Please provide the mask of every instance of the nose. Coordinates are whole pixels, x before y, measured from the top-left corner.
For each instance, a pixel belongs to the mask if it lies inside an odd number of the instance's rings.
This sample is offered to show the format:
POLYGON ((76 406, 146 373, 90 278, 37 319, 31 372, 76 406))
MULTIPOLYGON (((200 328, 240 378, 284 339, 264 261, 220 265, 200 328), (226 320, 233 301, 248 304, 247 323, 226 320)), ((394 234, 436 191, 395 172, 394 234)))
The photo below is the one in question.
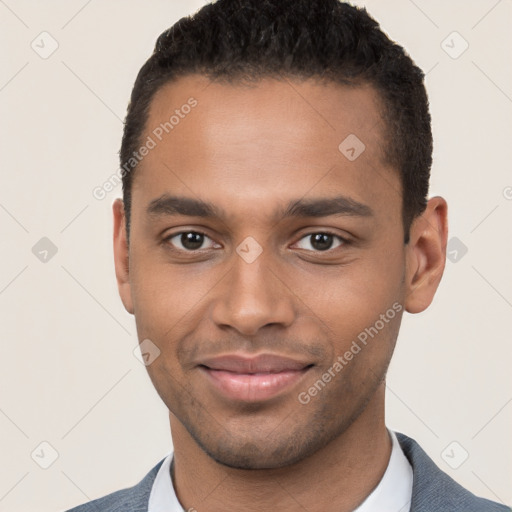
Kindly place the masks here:
POLYGON ((289 327, 293 322, 296 314, 293 303, 293 295, 290 291, 276 275, 277 271, 271 269, 262 255, 255 261, 248 263, 236 255, 234 266, 225 278, 219 295, 212 309, 212 319, 219 328, 233 328, 243 335, 250 336, 257 334, 264 327, 272 326, 289 327))

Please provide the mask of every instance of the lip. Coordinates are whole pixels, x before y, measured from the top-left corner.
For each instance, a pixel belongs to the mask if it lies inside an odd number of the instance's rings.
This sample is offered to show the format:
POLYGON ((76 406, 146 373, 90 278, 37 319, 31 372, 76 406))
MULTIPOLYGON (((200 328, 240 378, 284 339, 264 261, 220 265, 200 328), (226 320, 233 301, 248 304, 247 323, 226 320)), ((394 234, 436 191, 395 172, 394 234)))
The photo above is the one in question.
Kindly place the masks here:
POLYGON ((252 357, 232 354, 201 360, 199 368, 216 390, 229 399, 248 402, 264 401, 283 393, 301 380, 313 364, 273 354, 261 354, 252 357))

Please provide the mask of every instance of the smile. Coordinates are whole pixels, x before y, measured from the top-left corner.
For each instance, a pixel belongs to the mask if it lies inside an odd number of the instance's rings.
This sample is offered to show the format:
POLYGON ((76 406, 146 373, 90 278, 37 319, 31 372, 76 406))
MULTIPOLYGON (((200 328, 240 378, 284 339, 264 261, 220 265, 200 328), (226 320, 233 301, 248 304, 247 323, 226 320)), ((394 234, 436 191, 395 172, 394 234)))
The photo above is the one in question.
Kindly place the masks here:
POLYGON ((263 354, 256 357, 250 358, 233 355, 224 356, 207 360, 199 365, 199 369, 217 391, 229 399, 248 402, 255 402, 267 400, 285 392, 300 381, 313 365, 280 356, 269 354, 263 354))

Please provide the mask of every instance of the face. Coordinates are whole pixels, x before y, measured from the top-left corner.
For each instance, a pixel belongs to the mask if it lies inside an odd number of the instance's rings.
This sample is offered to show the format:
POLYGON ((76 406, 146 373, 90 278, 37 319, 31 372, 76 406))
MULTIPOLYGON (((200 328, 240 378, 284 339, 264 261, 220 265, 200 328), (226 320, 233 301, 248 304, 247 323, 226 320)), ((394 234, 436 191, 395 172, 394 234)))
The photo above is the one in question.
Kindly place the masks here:
POLYGON ((145 342, 152 361, 147 367, 152 382, 171 413, 171 422, 184 427, 197 444, 218 463, 241 468, 278 468, 303 460, 336 439, 370 407, 376 407, 374 397, 382 391, 385 373, 393 350, 410 282, 401 215, 401 187, 398 172, 383 164, 383 131, 378 96, 370 86, 350 88, 333 84, 267 80, 251 86, 210 83, 205 77, 190 75, 163 87, 153 99, 143 141, 151 139, 155 144, 139 164, 133 182, 129 249, 126 245, 122 203, 115 203, 116 265, 121 296, 127 310, 135 315, 139 340, 145 342), (174 113, 173 128, 161 129, 174 113))

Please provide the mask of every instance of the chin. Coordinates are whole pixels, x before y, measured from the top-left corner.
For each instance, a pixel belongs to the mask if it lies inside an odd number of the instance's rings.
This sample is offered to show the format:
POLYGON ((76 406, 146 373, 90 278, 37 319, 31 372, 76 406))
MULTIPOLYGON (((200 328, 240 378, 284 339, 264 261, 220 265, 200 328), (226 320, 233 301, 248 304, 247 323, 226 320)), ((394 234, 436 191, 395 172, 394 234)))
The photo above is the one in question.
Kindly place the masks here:
POLYGON ((277 469, 293 465, 302 461, 324 447, 331 440, 317 432, 308 438, 303 435, 299 437, 296 433, 289 432, 281 437, 272 434, 256 439, 239 438, 234 434, 227 435, 222 438, 199 439, 194 436, 197 443, 207 455, 221 465, 236 469, 248 470, 269 469, 277 469))
POLYGON ((291 450, 290 447, 283 447, 274 451, 262 450, 262 446, 251 444, 245 444, 240 447, 233 446, 227 447, 223 450, 219 446, 215 450, 205 451, 209 456, 218 463, 224 466, 236 469, 247 470, 270 469, 277 469, 292 465, 300 461, 304 458, 304 454, 296 452, 298 450, 291 450))

